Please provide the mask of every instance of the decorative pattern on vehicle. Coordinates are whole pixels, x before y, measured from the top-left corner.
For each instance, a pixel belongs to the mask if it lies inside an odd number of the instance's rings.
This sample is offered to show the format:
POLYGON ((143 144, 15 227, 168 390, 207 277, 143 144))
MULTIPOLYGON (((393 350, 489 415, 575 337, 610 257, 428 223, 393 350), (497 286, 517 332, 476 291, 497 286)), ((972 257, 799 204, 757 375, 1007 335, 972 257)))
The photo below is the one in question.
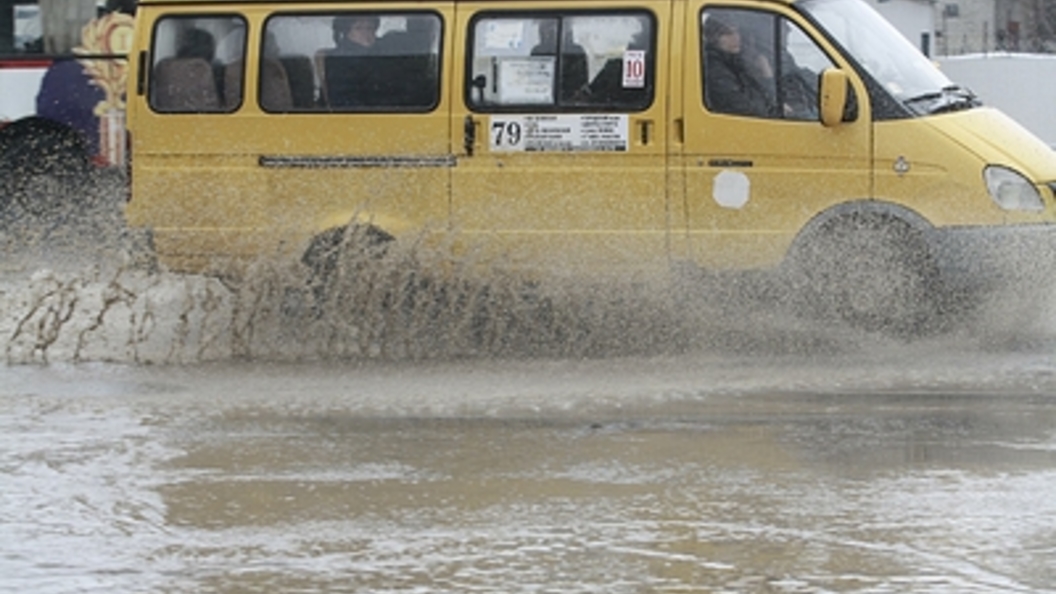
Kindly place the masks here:
MULTIPOLYGON (((99 144, 100 154, 108 163, 121 164, 125 162, 125 120, 126 98, 125 91, 128 74, 128 60, 83 59, 79 61, 92 84, 103 91, 104 99, 96 104, 93 113, 99 120, 99 144)), ((73 49, 79 55, 126 55, 132 50, 133 16, 115 11, 90 22, 83 28, 81 45, 73 49)))

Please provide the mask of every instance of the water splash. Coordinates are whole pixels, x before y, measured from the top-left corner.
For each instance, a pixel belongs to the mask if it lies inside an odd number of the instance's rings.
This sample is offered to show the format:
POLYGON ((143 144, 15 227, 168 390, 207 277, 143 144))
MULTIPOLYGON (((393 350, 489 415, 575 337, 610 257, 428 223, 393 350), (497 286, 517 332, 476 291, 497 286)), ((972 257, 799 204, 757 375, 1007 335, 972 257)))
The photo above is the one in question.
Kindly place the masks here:
MULTIPOLYGON (((223 360, 298 361, 373 359, 398 360, 535 357, 571 358, 636 355, 661 355, 702 348, 767 353, 828 354, 856 349, 882 340, 828 320, 820 324, 794 312, 794 301, 770 280, 720 275, 693 279, 692 287, 626 281, 614 278, 526 278, 499 262, 482 263, 471 256, 454 257, 449 245, 423 242, 363 246, 363 235, 342 235, 317 262, 262 258, 245 266, 236 279, 158 271, 144 266, 119 213, 124 202, 118 179, 63 216, 20 227, 4 221, 0 243, 6 254, 0 273, 0 349, 7 364, 102 361, 141 364, 189 364, 223 360), (319 261, 324 261, 328 274, 320 275, 319 261)), ((940 338, 948 342, 973 341, 1000 344, 1047 341, 1056 329, 1043 321, 1056 318, 1047 293, 1028 297, 997 298, 979 310, 971 326, 940 338)))
POLYGON ((99 361, 180 364, 239 358, 264 360, 403 359, 528 356, 574 357, 668 352, 686 345, 675 302, 666 291, 615 282, 529 281, 499 269, 483 271, 466 262, 452 268, 450 258, 415 247, 394 246, 381 255, 355 249, 341 257, 339 273, 322 283, 303 263, 261 259, 246 267, 236 282, 207 276, 154 272, 130 264, 135 259, 121 250, 92 258, 63 258, 55 266, 54 251, 23 258, 24 266, 0 274, 0 334, 5 360, 10 364, 99 361))

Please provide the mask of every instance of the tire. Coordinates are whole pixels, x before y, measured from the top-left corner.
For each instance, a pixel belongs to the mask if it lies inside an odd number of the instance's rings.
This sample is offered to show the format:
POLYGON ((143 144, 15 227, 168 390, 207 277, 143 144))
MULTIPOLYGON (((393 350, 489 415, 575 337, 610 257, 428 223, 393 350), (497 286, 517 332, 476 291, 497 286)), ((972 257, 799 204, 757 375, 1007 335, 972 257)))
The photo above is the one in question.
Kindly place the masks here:
POLYGON ((90 176, 90 162, 86 143, 79 133, 63 125, 44 119, 32 118, 16 122, 4 128, 0 133, 4 138, 0 145, 0 201, 5 213, 18 217, 26 215, 36 218, 60 218, 81 204, 90 176))
POLYGON ((796 282, 809 310, 829 320, 837 318, 858 329, 904 338, 918 337, 932 332, 938 327, 942 291, 938 271, 922 234, 903 221, 890 216, 868 215, 849 215, 827 222, 794 256, 796 282))

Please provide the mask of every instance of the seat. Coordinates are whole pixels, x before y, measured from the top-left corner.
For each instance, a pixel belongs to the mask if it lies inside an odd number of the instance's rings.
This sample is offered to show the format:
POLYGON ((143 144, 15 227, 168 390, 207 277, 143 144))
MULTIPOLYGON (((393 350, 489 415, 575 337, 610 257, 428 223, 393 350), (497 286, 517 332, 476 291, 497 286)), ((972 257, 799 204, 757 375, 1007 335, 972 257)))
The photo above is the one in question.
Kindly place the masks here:
POLYGON ((270 112, 287 112, 293 110, 293 100, 288 77, 285 69, 279 60, 271 58, 266 58, 261 62, 260 81, 260 102, 263 109, 270 112))
POLYGON ((279 59, 287 74, 293 106, 300 109, 311 109, 315 102, 315 82, 312 61, 308 56, 301 55, 284 56, 279 59))
POLYGON ((242 100, 243 75, 244 65, 244 61, 238 60, 227 65, 224 69, 224 103, 228 109, 234 109, 238 107, 242 100))
POLYGON ((154 66, 153 81, 151 88, 151 105, 159 111, 180 112, 215 112, 221 109, 213 67, 203 58, 165 58, 154 66))
POLYGON ((433 56, 428 54, 414 54, 410 55, 396 55, 373 58, 375 71, 387 74, 373 82, 379 96, 375 104, 399 108, 411 108, 417 110, 432 107, 438 102, 439 88, 437 82, 436 63, 433 56))
POLYGON ((378 56, 330 54, 325 59, 325 69, 327 74, 326 87, 330 107, 339 108, 368 109, 387 104, 391 95, 390 86, 397 73, 385 70, 385 58, 378 56))
MULTIPOLYGON (((293 102, 289 84, 285 70, 280 62, 274 59, 264 59, 261 65, 260 82, 260 104, 265 111, 274 112, 283 112, 292 110, 293 102)), ((242 87, 244 62, 236 61, 226 66, 224 76, 224 95, 225 105, 230 109, 235 109, 242 101, 242 87)))

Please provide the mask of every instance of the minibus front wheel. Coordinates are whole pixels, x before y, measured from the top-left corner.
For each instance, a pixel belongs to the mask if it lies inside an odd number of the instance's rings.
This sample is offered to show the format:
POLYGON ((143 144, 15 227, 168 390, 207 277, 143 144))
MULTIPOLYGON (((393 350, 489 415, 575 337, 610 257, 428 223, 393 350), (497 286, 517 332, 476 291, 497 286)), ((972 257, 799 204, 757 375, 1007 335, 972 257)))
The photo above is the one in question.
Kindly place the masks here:
POLYGON ((939 273, 922 232, 895 216, 871 213, 852 213, 828 220, 801 242, 791 260, 795 283, 807 309, 827 319, 838 318, 861 330, 906 338, 921 336, 934 330, 939 317, 941 292, 939 273))

